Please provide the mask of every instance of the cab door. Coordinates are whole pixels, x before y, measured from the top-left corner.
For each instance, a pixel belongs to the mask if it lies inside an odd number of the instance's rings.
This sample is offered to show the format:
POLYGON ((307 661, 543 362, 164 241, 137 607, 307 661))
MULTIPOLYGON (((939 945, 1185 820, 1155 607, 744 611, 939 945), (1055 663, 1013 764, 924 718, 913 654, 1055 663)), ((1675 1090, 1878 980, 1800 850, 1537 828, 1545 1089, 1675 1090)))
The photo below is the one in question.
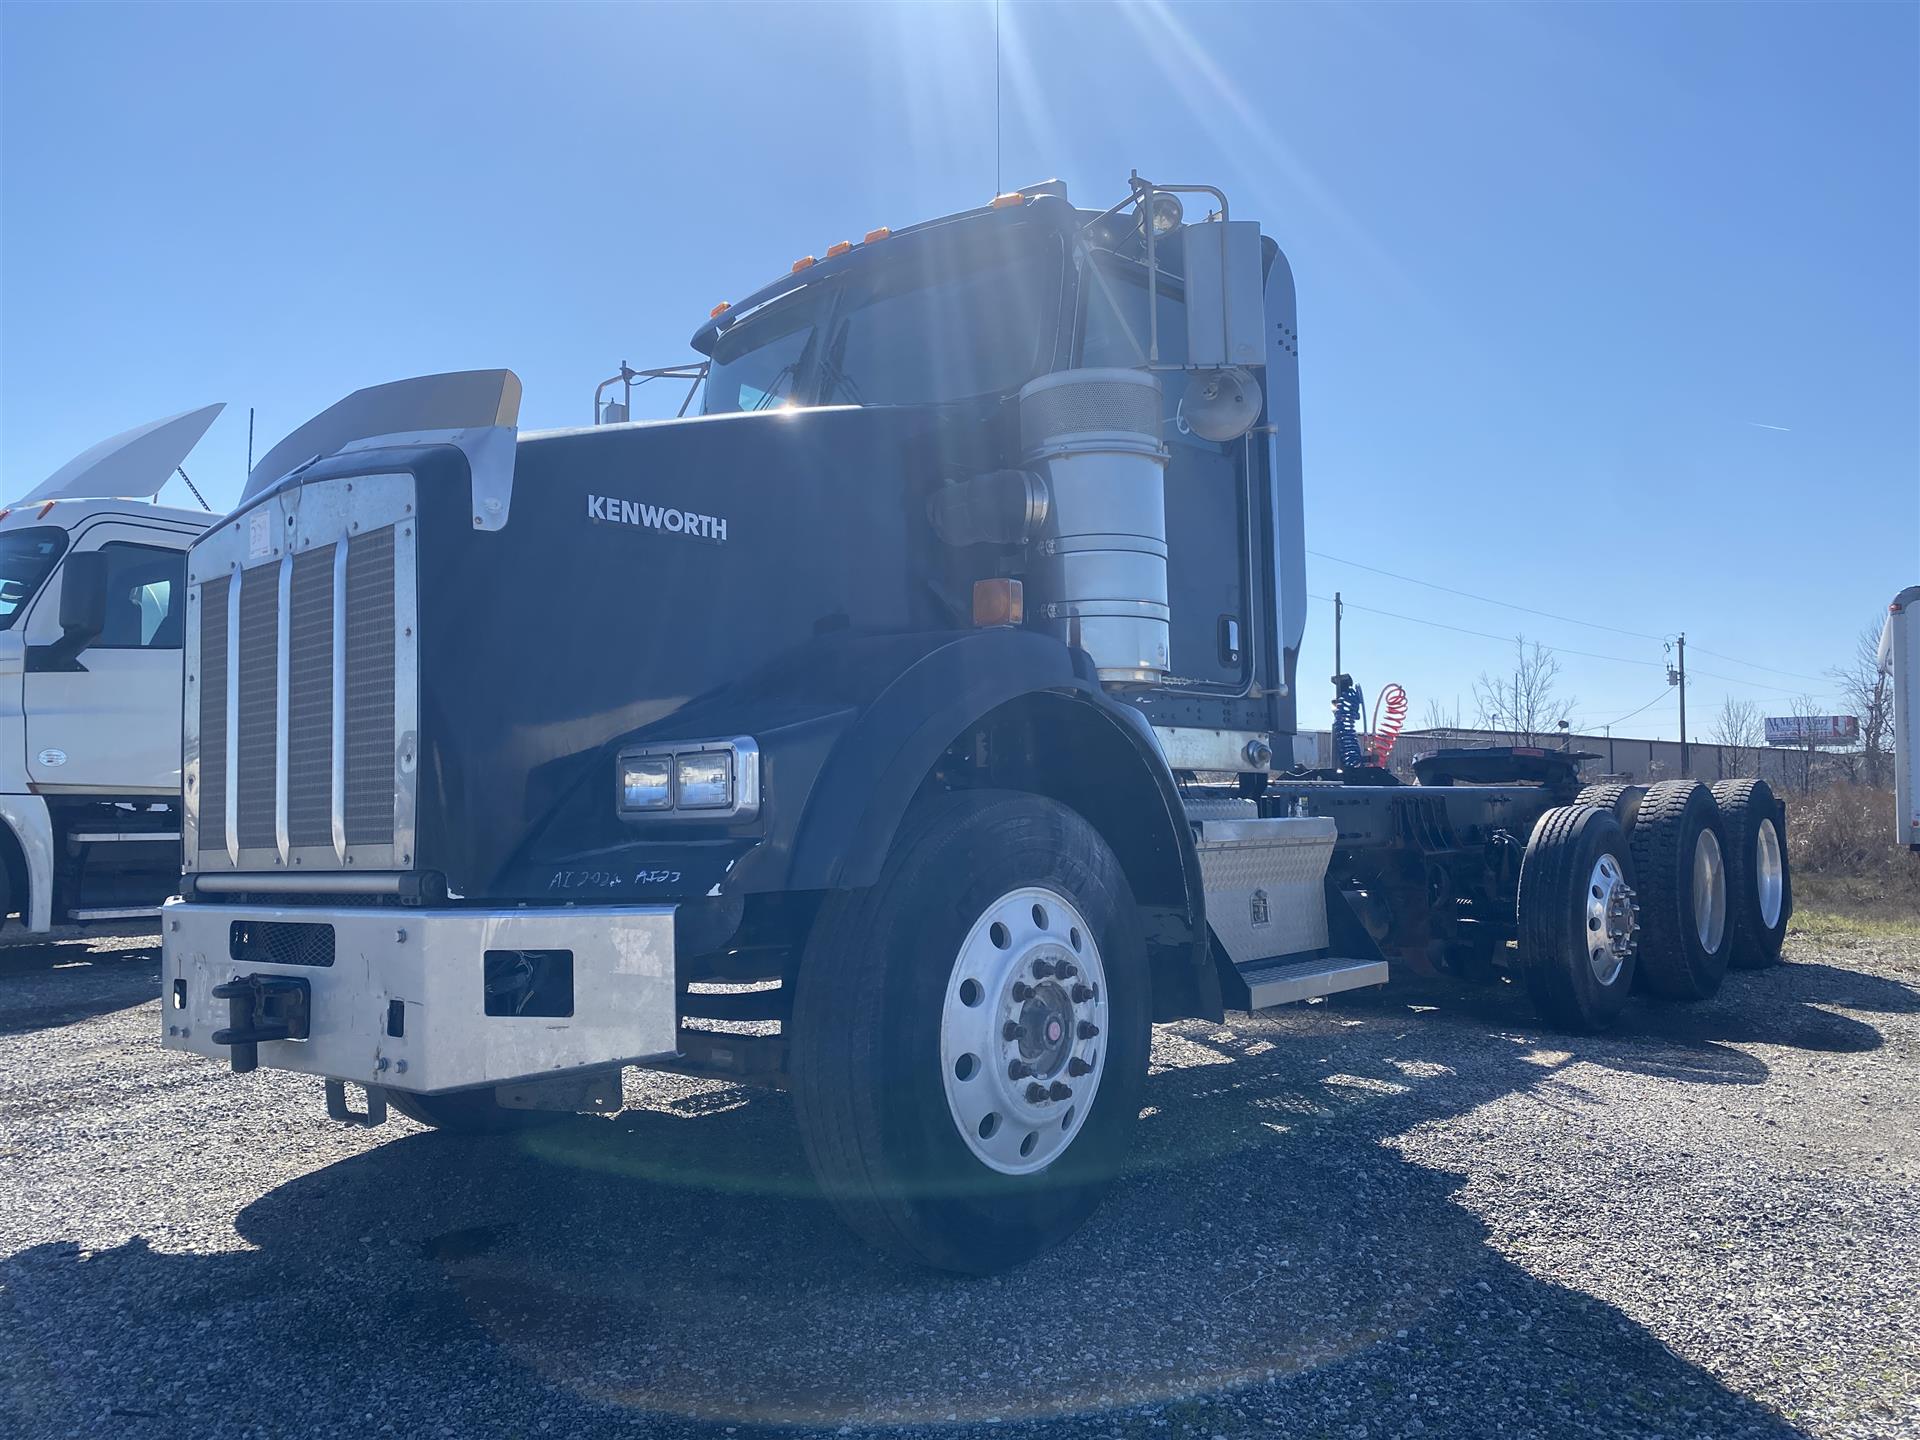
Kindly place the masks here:
POLYGON ((42 648, 60 639, 59 603, 67 568, 64 563, 36 599, 28 623, 24 695, 27 775, 37 790, 177 795, 181 778, 181 702, 185 596, 185 554, 192 535, 120 522, 89 525, 76 536, 68 555, 99 549, 105 557, 108 582, 102 633, 66 666, 48 662, 42 648))

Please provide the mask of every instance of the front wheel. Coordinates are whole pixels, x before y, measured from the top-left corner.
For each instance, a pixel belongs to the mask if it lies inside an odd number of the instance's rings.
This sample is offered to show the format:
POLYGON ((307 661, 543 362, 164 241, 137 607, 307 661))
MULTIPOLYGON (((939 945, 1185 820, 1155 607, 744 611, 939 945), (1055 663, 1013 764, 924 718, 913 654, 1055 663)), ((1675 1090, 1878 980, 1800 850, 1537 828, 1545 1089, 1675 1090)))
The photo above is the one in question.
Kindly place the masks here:
POLYGON ((876 887, 827 900, 800 966, 792 1022, 792 1088, 802 1139, 813 1171, 840 1216, 861 1236, 896 1255, 942 1269, 981 1274, 1017 1264, 1061 1241, 1089 1216, 1123 1161, 1140 1109, 1150 1038, 1149 975, 1132 895, 1111 849, 1081 816, 1052 800, 1020 793, 982 791, 936 796, 908 819, 876 887))

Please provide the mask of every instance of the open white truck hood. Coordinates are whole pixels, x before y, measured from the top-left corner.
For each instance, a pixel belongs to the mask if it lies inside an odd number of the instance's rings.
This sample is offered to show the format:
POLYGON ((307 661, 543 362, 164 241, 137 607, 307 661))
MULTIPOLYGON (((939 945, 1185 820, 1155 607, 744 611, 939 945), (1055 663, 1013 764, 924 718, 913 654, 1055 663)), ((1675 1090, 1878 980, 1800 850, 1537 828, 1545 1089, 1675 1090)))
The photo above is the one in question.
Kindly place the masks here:
POLYGON ((140 425, 100 442, 67 462, 14 505, 71 498, 130 498, 153 499, 224 408, 224 401, 140 425))

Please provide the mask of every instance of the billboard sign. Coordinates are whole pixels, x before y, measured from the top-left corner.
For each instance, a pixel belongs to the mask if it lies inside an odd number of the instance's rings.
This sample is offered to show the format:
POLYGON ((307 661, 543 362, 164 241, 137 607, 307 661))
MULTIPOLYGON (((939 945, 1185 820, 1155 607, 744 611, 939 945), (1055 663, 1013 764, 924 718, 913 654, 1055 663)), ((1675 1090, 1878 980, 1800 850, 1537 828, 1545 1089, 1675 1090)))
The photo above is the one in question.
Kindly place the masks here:
POLYGON ((1856 716, 1829 715, 1825 716, 1810 716, 1766 717, 1764 722, 1766 742, 1769 746, 1838 746, 1856 744, 1859 740, 1859 722, 1856 716))

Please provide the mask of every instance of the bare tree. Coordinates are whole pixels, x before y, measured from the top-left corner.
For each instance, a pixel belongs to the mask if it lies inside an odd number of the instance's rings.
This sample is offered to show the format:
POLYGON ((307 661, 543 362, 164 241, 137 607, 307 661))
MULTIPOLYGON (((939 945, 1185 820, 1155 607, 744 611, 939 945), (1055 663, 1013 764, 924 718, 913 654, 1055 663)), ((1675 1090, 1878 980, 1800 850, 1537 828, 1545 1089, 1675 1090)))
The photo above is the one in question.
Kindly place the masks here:
POLYGON ((1750 700, 1737 700, 1730 695, 1724 698, 1712 732, 1713 741, 1721 748, 1727 778, 1742 778, 1755 766, 1756 752, 1764 737, 1764 727, 1758 706, 1750 700))
POLYGON ((1860 750, 1849 760, 1859 767, 1860 775, 1868 785, 1878 787, 1888 783, 1892 745, 1892 697, 1888 677, 1879 670, 1877 659, 1881 623, 1875 620, 1859 632, 1850 659, 1828 671, 1838 685, 1843 707, 1858 718, 1860 730, 1860 750))
POLYGON ((1437 740, 1454 740, 1464 728, 1457 700, 1451 711, 1438 700, 1429 698, 1423 716, 1422 729, 1437 740))
POLYGON ((1535 745, 1545 736, 1556 733, 1561 720, 1569 720, 1576 699, 1558 694, 1560 666, 1557 656, 1536 642, 1530 643, 1522 636, 1516 636, 1512 672, 1495 676, 1483 671, 1474 684, 1474 698, 1480 724, 1488 729, 1511 733, 1517 745, 1535 745))
POLYGON ((1795 724, 1799 732, 1797 745, 1800 755, 1800 765, 1803 794, 1810 793, 1815 754, 1819 746, 1819 722, 1825 713, 1816 699, 1803 693, 1792 700, 1788 706, 1788 716, 1795 724))

